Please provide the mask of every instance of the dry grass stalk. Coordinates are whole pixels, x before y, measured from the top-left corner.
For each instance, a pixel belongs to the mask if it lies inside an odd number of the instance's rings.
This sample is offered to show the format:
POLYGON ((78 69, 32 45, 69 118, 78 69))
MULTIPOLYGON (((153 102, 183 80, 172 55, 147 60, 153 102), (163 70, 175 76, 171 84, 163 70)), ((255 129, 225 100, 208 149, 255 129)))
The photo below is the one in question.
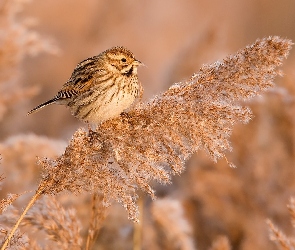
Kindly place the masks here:
POLYGON ((107 209, 105 204, 104 203, 104 199, 103 195, 96 193, 95 192, 92 196, 92 205, 91 210, 90 225, 88 231, 88 233, 86 242, 86 246, 85 250, 88 250, 93 249, 93 245, 94 245, 98 235, 99 231, 102 226, 102 224, 105 219, 107 215, 107 209))
POLYGON ((291 222, 293 227, 295 228, 295 197, 291 197, 290 200, 289 204, 287 205, 291 218, 291 222))
POLYGON ((152 212, 153 218, 159 227, 164 236, 161 240, 162 243, 167 243, 165 247, 163 246, 161 247, 165 248, 169 246, 173 246, 172 249, 192 250, 195 249, 193 237, 192 228, 188 221, 185 217, 184 211, 182 203, 178 200, 170 199, 166 198, 157 200, 153 203, 152 212))
POLYGON ((136 220, 138 215, 137 207, 135 203, 137 186, 154 197, 154 190, 149 186, 149 181, 154 179, 162 183, 169 183, 171 174, 180 174, 184 168, 184 162, 195 152, 200 149, 205 149, 215 161, 224 155, 227 150, 232 150, 228 139, 236 122, 248 122, 251 117, 251 111, 237 102, 246 100, 259 94, 272 86, 274 77, 280 73, 277 69, 288 54, 292 44, 290 40, 282 39, 278 37, 271 37, 260 40, 220 62, 204 66, 187 81, 175 84, 167 91, 144 104, 140 104, 126 115, 105 122, 97 127, 96 131, 87 132, 83 129, 79 129, 74 135, 65 152, 56 160, 46 160, 41 161, 44 171, 42 183, 45 187, 44 193, 56 194, 65 190, 73 192, 90 191, 94 190, 101 192, 107 197, 121 202, 128 211, 129 219, 136 220))
MULTIPOLYGON (((21 233, 17 230, 10 242, 9 246, 8 247, 9 250, 28 250, 26 249, 35 250, 41 250, 44 248, 42 248, 34 241, 30 239, 29 238, 26 234, 21 233)), ((0 234, 6 235, 8 234, 8 230, 1 229, 0 232, 0 234)))
POLYGON ((215 239, 212 245, 209 250, 230 250, 232 249, 228 238, 225 236, 221 236, 217 237, 217 239, 215 239))
POLYGON ((1 250, 5 250, 7 246, 9 246, 14 237, 15 233, 16 233, 19 226, 22 221, 29 210, 35 203, 42 193, 42 190, 37 190, 34 196, 33 196, 28 204, 22 213, 19 217, 17 221, 13 227, 12 228, 9 234, 7 234, 7 237, 3 243, 3 245, 1 242, 1 250))
MULTIPOLYGON (((8 246, 10 250, 11 249, 26 249, 24 248, 26 245, 27 241, 27 237, 23 234, 22 234, 17 230, 11 239, 8 246)), ((3 228, 0 229, 1 238, 6 238, 7 234, 8 236, 9 231, 3 228)))
MULTIPOLYGON (((270 232, 270 239, 276 243, 279 248, 279 249, 288 250, 293 250, 295 247, 295 238, 293 237, 287 237, 278 227, 273 224, 271 220, 268 219, 267 222, 270 232)), ((294 224, 295 214, 295 198, 293 197, 291 197, 290 201, 287 207, 288 207, 291 218, 291 222, 294 228, 295 228, 295 222, 294 224)))
MULTIPOLYGON (((17 229, 14 234, 11 238, 8 245, 8 249, 27 250, 25 249, 39 250, 42 248, 32 239, 26 234, 17 229)), ((8 238, 10 232, 9 232, 15 220, 19 219, 19 214, 17 210, 12 206, 11 206, 7 209, 6 209, 5 213, 1 215, 0 219, 1 223, 0 234, 0 245, 2 246, 3 242, 8 238)))
POLYGON ((27 225, 38 230, 44 230, 49 240, 54 241, 57 245, 59 249, 77 249, 77 250, 82 248, 82 240, 80 234, 80 225, 77 219, 76 212, 72 209, 65 210, 57 201, 54 197, 47 196, 42 198, 41 200, 38 200, 34 207, 28 212, 24 219, 22 223, 23 226, 27 225))
POLYGON ((271 240, 276 242, 279 249, 288 250, 293 250, 295 245, 293 244, 292 243, 288 237, 280 230, 269 220, 267 220, 267 223, 269 227, 270 231, 270 240, 271 240))

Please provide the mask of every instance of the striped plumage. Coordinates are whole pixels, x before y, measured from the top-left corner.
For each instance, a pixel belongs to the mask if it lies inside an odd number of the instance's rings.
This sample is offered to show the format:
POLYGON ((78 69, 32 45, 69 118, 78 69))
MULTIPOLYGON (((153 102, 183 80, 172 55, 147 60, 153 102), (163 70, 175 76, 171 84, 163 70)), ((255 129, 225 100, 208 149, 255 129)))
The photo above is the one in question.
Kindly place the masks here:
POLYGON ((33 113, 50 104, 54 103, 68 106, 74 116, 84 121, 97 124, 101 122, 119 115, 131 105, 138 96, 140 87, 137 75, 137 67, 142 64, 140 61, 136 60, 133 54, 127 49, 123 47, 113 47, 96 56, 87 59, 79 63, 74 70, 69 80, 63 86, 55 97, 31 110, 28 114, 33 113))

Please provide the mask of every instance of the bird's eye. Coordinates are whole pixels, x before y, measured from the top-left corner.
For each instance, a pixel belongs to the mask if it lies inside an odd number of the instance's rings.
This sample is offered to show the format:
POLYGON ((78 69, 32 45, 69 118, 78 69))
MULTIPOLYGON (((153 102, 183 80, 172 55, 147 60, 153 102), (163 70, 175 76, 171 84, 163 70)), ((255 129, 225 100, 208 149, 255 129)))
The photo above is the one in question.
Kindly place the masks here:
POLYGON ((122 58, 121 60, 122 62, 126 62, 126 58, 122 58))

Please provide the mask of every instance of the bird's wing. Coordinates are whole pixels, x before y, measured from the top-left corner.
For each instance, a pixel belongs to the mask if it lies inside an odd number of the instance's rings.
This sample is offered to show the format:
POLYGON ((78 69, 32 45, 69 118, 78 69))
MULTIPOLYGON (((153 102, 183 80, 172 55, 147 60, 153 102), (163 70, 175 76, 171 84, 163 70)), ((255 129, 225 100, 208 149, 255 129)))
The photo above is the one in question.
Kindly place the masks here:
POLYGON ((78 95, 87 91, 90 89, 93 83, 94 78, 97 79, 104 76, 109 73, 106 70, 101 67, 99 67, 100 64, 97 57, 92 57, 83 61, 77 65, 72 74, 70 78, 63 86, 59 92, 57 93, 56 98, 61 99, 70 98, 73 96, 78 95))

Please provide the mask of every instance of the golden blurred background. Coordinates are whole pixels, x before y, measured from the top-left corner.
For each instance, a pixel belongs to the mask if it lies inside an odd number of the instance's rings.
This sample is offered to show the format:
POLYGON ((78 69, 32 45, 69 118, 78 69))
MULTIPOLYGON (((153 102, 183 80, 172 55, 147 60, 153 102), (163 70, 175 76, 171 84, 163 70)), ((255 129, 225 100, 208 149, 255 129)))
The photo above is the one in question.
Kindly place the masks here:
MULTIPOLYGON (((57 0, 29 1, 19 0, 21 7, 17 15, 17 21, 35 31, 50 44, 52 53, 37 53, 32 56, 24 56, 18 66, 18 84, 26 88, 34 88, 33 93, 23 100, 10 103, 0 123, 0 137, 4 145, 11 145, 11 137, 23 134, 33 134, 67 142, 78 128, 85 125, 73 117, 64 106, 52 105, 33 115, 27 117, 27 111, 54 96, 62 85, 70 76, 77 63, 115 45, 123 45, 130 49, 146 66, 139 69, 139 76, 144 88, 144 99, 147 100, 159 92, 164 91, 172 84, 188 78, 205 63, 211 63, 252 43, 258 38, 276 35, 295 41, 295 0, 228 0, 224 1, 188 0, 181 1, 133 0, 102 1, 98 0, 57 0)), ((277 78, 278 88, 249 103, 256 117, 247 125, 237 125, 232 136, 233 151, 227 156, 238 168, 230 168, 223 159, 214 164, 202 151, 195 155, 188 163, 186 173, 173 178, 173 184, 168 186, 155 185, 157 195, 162 198, 178 200, 183 208, 185 218, 191 228, 189 235, 193 241, 195 249, 209 249, 213 241, 224 235, 233 249, 277 249, 275 244, 269 240, 268 228, 265 219, 270 217, 287 235, 293 232, 286 204, 295 191, 295 53, 294 48, 283 67, 285 77, 277 78)), ((97 249, 132 249, 132 223, 127 221, 127 216, 123 209, 115 205, 99 235, 97 249)), ((157 209, 147 197, 145 214, 146 228, 143 232, 143 249, 192 249, 169 243, 169 234, 165 233, 165 228, 151 215, 150 208, 157 209)), ((15 156, 5 159, 6 154, 2 152, 1 171, 7 176, 5 192, 24 192, 25 187, 17 189, 9 173, 8 168, 24 168, 24 162, 33 162, 36 156, 52 157, 51 153, 46 154, 41 145, 48 143, 43 141, 35 147, 26 142, 34 154, 29 161, 18 150, 11 146, 9 153, 13 151, 15 156), (8 159, 13 159, 14 164, 10 165, 8 159)), ((61 153, 61 142, 56 142, 56 152, 61 153)), ((37 175, 29 179, 35 182, 27 185, 36 185, 38 179, 37 175)))
POLYGON ((43 36, 53 40, 59 50, 58 56, 43 54, 33 57, 27 57, 23 60, 21 81, 28 86, 38 86, 40 92, 13 110, 11 117, 7 117, 7 126, 2 127, 1 131, 7 135, 17 132, 33 132, 37 134, 67 139, 82 123, 73 118, 65 107, 52 106, 45 109, 33 116, 26 116, 26 111, 40 103, 54 96, 61 86, 70 76, 77 63, 88 57, 95 55, 108 48, 115 45, 123 45, 130 49, 147 66, 139 70, 140 78, 144 86, 146 99, 166 89, 169 85, 189 77, 204 63, 214 62, 254 41, 259 38, 271 35, 277 35, 295 40, 295 4, 294 0, 272 1, 236 1, 232 0, 224 1, 158 1, 154 0, 148 1, 129 0, 125 1, 106 1, 88 0, 84 1, 68 0, 60 1, 50 0, 34 1, 26 5, 22 15, 32 17, 39 23, 34 28, 43 36), (22 123, 17 123, 20 118, 22 123))

